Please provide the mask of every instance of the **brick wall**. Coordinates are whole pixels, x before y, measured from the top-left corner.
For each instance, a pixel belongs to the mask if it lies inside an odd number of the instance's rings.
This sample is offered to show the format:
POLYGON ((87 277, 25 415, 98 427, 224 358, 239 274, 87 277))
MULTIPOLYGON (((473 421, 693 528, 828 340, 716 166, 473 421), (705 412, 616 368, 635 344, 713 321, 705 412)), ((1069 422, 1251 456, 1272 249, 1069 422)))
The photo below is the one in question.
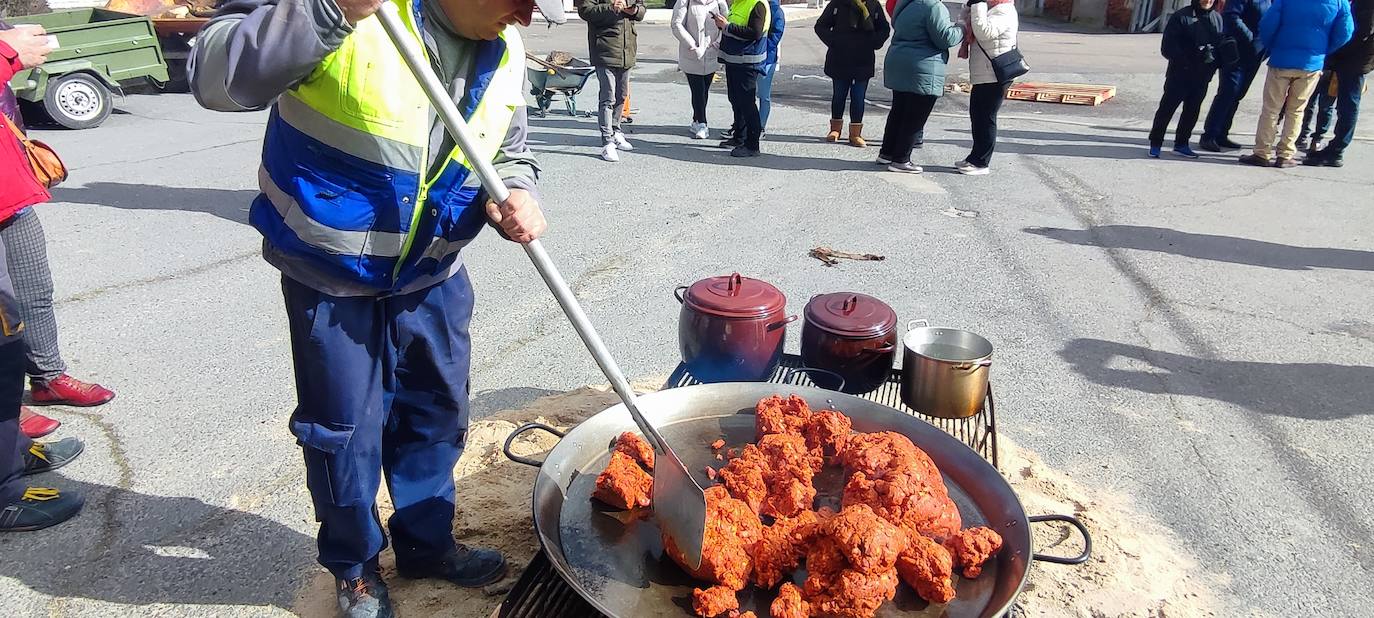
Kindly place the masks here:
POLYGON ((1131 24, 1133 0, 1108 0, 1105 21, 1105 25, 1110 28, 1122 31, 1129 31, 1131 24))

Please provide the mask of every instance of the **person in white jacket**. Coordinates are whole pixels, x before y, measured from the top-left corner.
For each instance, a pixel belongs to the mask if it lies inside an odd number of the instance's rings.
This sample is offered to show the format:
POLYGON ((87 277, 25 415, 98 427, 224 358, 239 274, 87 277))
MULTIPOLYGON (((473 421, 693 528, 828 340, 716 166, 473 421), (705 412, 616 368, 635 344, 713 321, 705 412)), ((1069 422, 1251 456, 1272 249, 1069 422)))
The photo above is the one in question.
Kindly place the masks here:
POLYGON ((725 16, 729 14, 729 7, 725 0, 682 0, 676 4, 671 17, 671 28, 679 42, 678 63, 679 69, 686 75, 690 90, 693 116, 689 129, 693 139, 706 139, 709 135, 706 113, 709 90, 718 67, 718 43, 722 33, 710 15, 714 14, 725 16))
POLYGON ((964 175, 984 175, 990 173, 989 165, 995 148, 997 129, 997 116, 1011 83, 999 81, 993 69, 991 59, 1013 50, 1016 46, 1018 28, 1018 17, 1013 0, 968 0, 964 18, 966 33, 959 57, 968 58, 972 89, 969 106, 973 143, 970 155, 955 164, 957 170, 964 175))

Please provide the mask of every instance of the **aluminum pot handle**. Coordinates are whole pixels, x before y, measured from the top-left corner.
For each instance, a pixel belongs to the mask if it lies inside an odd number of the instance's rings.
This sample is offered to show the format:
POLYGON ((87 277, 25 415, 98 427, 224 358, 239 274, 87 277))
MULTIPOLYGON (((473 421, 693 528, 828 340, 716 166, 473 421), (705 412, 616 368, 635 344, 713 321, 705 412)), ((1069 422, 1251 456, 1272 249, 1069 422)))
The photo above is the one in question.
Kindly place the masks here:
POLYGON ((1032 553, 1032 560, 1069 565, 1078 565, 1084 563, 1090 558, 1092 551, 1092 538, 1087 528, 1078 518, 1068 515, 1042 515, 1028 517, 1029 523, 1046 522, 1063 522, 1072 525, 1083 537, 1084 549, 1080 555, 1073 557, 1065 557, 1032 553))
POLYGON ((983 360, 973 361, 956 365, 951 369, 962 371, 970 371, 978 368, 989 367, 992 363, 992 359, 981 359, 983 360))
POLYGON ((929 327, 930 323, 928 319, 914 319, 908 321, 907 326, 907 330, 910 331, 914 330, 918 327, 929 327))
POLYGON ((553 434, 561 439, 565 436, 564 432, 544 424, 531 422, 521 425, 510 434, 503 445, 503 454, 509 459, 514 462, 538 468, 543 466, 543 462, 514 454, 511 449, 514 442, 520 435, 533 430, 541 430, 553 434))
POLYGON ((838 383, 834 390, 838 391, 842 391, 846 382, 843 376, 835 372, 817 368, 803 368, 790 369, 785 375, 784 380, 785 383, 791 384, 793 376, 797 374, 812 374, 810 373, 822 374, 831 378, 835 379, 838 383))
POLYGON ((685 303, 685 296, 684 298, 685 291, 689 289, 689 286, 678 286, 674 291, 674 296, 679 303, 681 304, 685 303))

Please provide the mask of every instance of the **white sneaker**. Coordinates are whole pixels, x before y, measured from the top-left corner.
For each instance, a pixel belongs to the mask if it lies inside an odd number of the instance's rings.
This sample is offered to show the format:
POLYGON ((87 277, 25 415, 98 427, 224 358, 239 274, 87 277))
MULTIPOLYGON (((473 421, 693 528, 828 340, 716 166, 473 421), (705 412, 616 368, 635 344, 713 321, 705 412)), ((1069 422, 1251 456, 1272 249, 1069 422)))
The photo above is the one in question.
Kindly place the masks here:
POLYGON ((971 164, 966 160, 960 160, 954 163, 954 168, 962 173, 966 170, 976 167, 971 164))
POLYGON ((986 167, 980 167, 969 165, 958 168, 959 173, 968 176, 975 176, 988 175, 990 172, 990 168, 986 167))
POLYGON ((693 122, 689 124, 689 135, 694 139, 700 139, 698 136, 700 128, 700 123, 693 122))
POLYGON ((705 123, 698 123, 693 135, 693 139, 708 139, 709 133, 708 125, 705 123))
POLYGON ((875 163, 878 165, 891 165, 892 161, 880 154, 876 157, 875 163))
POLYGON ((617 147, 614 143, 604 145, 600 156, 604 160, 610 162, 619 162, 619 157, 617 147))
POLYGON ((624 151, 632 151, 633 147, 627 140, 622 132, 617 131, 613 136, 613 144, 615 148, 624 151))
POLYGON ((923 168, 910 162, 899 163, 893 162, 888 165, 888 170, 892 172, 919 174, 923 172, 923 168))

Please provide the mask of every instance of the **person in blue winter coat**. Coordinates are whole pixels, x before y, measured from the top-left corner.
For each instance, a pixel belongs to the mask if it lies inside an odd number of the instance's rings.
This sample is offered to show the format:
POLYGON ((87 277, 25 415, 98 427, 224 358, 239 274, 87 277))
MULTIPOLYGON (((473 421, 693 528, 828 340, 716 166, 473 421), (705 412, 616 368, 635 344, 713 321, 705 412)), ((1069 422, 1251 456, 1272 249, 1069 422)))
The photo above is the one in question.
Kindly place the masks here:
POLYGON ((1271 0, 1228 0, 1222 13, 1223 34, 1236 42, 1236 63, 1220 68, 1218 90, 1206 118, 1200 146, 1203 150, 1214 152, 1238 149, 1242 146, 1229 139, 1229 132, 1240 101, 1245 98, 1267 54, 1259 35, 1260 21, 1271 5, 1271 0))
POLYGON ((769 0, 771 23, 767 37, 767 59, 763 67, 764 74, 758 80, 758 102, 760 114, 762 132, 766 132, 771 108, 771 89, 775 74, 779 67, 779 49, 786 23, 784 12, 779 0, 769 0))
POLYGON ((1318 83, 1327 55, 1338 50, 1352 38, 1354 27, 1349 0, 1274 0, 1270 10, 1262 17, 1260 25, 1260 40, 1270 55, 1262 108, 1257 128, 1257 136, 1253 153, 1240 157, 1240 163, 1253 166, 1291 168, 1300 164, 1294 158, 1304 110, 1318 83), (1283 132, 1275 141, 1280 113, 1283 119, 1283 132))

